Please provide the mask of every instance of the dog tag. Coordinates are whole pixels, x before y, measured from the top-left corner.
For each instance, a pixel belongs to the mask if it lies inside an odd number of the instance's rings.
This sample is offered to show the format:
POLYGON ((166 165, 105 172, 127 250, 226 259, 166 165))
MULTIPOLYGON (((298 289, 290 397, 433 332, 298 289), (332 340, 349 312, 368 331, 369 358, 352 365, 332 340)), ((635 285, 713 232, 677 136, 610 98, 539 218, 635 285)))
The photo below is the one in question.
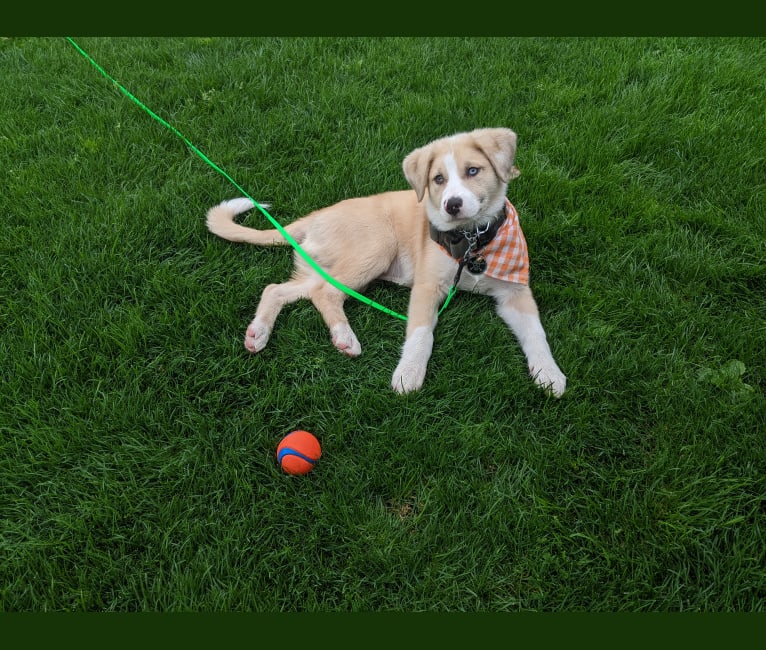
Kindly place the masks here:
POLYGON ((466 263, 466 267, 469 272, 476 275, 480 274, 485 272, 487 268, 487 263, 485 259, 482 255, 476 255, 469 258, 466 263))

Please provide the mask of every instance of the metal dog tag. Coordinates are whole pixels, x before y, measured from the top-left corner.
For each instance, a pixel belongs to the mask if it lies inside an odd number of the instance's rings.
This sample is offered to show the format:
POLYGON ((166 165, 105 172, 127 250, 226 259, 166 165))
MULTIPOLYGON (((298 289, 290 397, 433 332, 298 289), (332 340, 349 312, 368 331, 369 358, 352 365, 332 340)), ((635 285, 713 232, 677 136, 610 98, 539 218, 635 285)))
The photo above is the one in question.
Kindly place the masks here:
POLYGON ((466 263, 466 267, 469 272, 475 275, 477 275, 485 272, 487 268, 487 263, 485 259, 482 255, 476 255, 469 258, 466 263))

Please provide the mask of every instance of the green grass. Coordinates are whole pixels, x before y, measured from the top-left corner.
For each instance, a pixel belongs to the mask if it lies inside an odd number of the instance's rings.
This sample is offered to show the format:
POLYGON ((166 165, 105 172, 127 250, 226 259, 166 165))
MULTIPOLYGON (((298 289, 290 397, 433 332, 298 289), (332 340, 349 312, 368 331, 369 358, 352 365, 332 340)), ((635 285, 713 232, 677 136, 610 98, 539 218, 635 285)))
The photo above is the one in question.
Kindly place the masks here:
MULTIPOLYGON (((400 161, 410 150, 442 135, 481 126, 509 126, 518 132, 520 177, 508 190, 524 225, 532 263, 532 284, 555 357, 570 380, 562 400, 549 399, 530 382, 520 350, 486 298, 460 293, 442 316, 425 386, 420 394, 399 397, 388 386, 403 340, 404 324, 350 299, 347 311, 364 350, 360 359, 346 359, 333 348, 321 319, 308 302, 286 308, 266 351, 253 358, 241 340, 263 286, 288 277, 291 251, 238 246, 213 237, 203 226, 207 207, 238 192, 166 130, 106 82, 63 38, 0 39, 0 154, 3 160, 0 245, 0 611, 100 610, 217 611, 518 611, 763 611, 766 600, 766 42, 762 39, 446 39, 434 38, 78 39, 78 43, 137 97, 179 130, 284 222, 345 197, 406 187, 400 161), (296 427, 311 430, 322 440, 324 455, 310 476, 286 477, 273 462, 277 440, 296 427)), ((406 311, 407 290, 376 283, 366 293, 394 310, 406 311)))

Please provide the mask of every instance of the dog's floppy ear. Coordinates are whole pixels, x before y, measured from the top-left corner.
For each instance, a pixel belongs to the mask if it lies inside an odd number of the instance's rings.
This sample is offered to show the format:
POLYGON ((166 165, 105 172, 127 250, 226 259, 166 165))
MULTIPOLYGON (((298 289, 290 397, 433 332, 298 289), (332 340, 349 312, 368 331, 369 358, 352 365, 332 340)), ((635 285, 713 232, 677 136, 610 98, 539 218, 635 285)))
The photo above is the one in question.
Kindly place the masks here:
POLYGON ((414 150, 410 154, 406 156, 403 162, 403 171, 407 180, 416 193, 418 202, 422 201, 428 183, 428 179, 433 158, 430 146, 426 146, 414 150))
POLYGON ((505 128, 488 128, 486 129, 477 129, 471 133, 477 146, 489 160, 496 174, 503 182, 507 182, 519 175, 518 169, 514 165, 516 151, 517 135, 512 130, 505 128))

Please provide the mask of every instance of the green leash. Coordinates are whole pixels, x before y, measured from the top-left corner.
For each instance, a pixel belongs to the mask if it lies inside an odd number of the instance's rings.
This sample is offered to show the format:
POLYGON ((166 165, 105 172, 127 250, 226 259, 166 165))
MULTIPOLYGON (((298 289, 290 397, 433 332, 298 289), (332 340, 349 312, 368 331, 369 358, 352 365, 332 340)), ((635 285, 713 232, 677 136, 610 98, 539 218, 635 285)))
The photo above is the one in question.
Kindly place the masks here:
MULTIPOLYGON (((84 57, 108 80, 113 84, 127 97, 154 119, 172 132, 178 137, 209 166, 223 176, 246 197, 250 199, 261 212, 268 219, 284 238, 319 275, 334 287, 368 305, 397 318, 406 321, 407 317, 396 312, 374 301, 339 282, 318 265, 274 218, 233 179, 221 168, 213 162, 178 130, 146 106, 113 78, 89 55, 70 37, 66 37, 70 44, 84 57)), ((457 286, 453 284, 440 310, 439 314, 446 308, 457 290, 457 286)))

